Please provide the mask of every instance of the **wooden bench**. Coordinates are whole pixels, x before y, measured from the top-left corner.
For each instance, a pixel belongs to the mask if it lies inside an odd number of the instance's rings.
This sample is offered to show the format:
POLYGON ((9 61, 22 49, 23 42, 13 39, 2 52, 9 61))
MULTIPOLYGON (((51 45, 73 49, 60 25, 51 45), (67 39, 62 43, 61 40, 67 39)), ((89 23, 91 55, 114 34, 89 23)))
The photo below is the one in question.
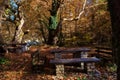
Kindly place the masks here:
POLYGON ((80 62, 87 63, 98 62, 100 60, 98 58, 94 57, 90 57, 86 58, 80 58, 66 59, 58 59, 50 60, 50 63, 55 64, 68 64, 71 63, 69 64, 76 63, 82 63, 80 62))
POLYGON ((4 47, 7 52, 10 52, 15 53, 13 52, 22 53, 23 52, 22 49, 24 45, 25 47, 26 43, 13 43, 9 44, 5 43, 0 45, 3 47, 4 47))
POLYGON ((112 50, 112 48, 108 47, 96 47, 96 50, 95 51, 97 52, 96 57, 108 60, 112 60, 113 55, 112 50))
POLYGON ((73 49, 66 49, 62 50, 58 49, 51 50, 51 53, 54 54, 55 58, 51 60, 50 61, 51 64, 55 64, 56 68, 56 75, 59 76, 63 76, 64 74, 64 65, 69 64, 73 64, 74 67, 74 64, 78 63, 77 64, 83 63, 82 64, 82 66, 81 67, 88 71, 87 69, 89 68, 90 70, 90 65, 88 68, 87 64, 91 63, 93 67, 94 66, 95 68, 94 63, 100 61, 98 58, 94 57, 87 57, 88 54, 86 53, 90 51, 90 49, 88 48, 75 48, 73 49), (73 57, 69 59, 64 59, 62 58, 62 54, 67 54, 68 55, 70 53, 74 54, 73 55, 73 57))

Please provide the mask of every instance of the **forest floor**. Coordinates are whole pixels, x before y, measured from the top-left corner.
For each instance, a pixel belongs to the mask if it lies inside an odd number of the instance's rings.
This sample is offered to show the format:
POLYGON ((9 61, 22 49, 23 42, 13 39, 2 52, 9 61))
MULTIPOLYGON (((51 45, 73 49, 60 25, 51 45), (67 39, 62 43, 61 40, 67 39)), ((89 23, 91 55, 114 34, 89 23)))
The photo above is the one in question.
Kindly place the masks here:
POLYGON ((42 47, 34 47, 30 49, 31 52, 22 53, 16 54, 18 53, 9 53, 4 56, 8 59, 8 63, 6 64, 4 64, 0 65, 0 80, 116 80, 116 71, 115 73, 113 66, 112 69, 109 67, 103 66, 99 64, 96 65, 96 69, 99 71, 100 75, 101 76, 92 77, 94 76, 90 77, 88 74, 81 72, 76 72, 72 71, 70 72, 66 72, 66 75, 62 77, 58 77, 53 74, 51 74, 53 70, 49 66, 49 64, 46 64, 45 68, 44 66, 45 71, 44 72, 40 74, 36 73, 32 73, 32 68, 31 57, 32 51, 33 53, 36 49, 40 49, 41 54, 46 55, 47 55, 48 61, 50 61, 48 60, 54 56, 52 55, 51 55, 49 51, 55 47, 44 46, 40 46, 42 47))

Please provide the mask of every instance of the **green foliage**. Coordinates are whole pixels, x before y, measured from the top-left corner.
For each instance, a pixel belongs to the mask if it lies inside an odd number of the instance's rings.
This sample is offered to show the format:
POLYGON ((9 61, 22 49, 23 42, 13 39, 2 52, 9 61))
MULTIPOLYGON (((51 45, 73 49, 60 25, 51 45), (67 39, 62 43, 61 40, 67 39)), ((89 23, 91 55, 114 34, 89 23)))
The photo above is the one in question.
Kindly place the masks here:
POLYGON ((4 58, 0 58, 0 64, 6 64, 10 61, 8 59, 4 58))
POLYGON ((107 70, 111 72, 116 72, 117 70, 117 65, 115 64, 109 63, 107 67, 107 70))

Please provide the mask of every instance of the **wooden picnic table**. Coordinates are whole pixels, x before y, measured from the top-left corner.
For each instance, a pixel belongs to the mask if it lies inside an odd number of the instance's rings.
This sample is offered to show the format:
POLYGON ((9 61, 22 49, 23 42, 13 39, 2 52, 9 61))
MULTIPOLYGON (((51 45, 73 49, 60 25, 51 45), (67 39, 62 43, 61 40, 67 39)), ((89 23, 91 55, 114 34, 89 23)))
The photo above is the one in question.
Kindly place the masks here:
POLYGON ((94 57, 88 57, 88 53, 90 50, 90 48, 83 47, 81 48, 68 48, 64 49, 56 48, 58 49, 53 49, 50 51, 52 55, 53 53, 55 57, 53 58, 55 59, 50 60, 50 64, 51 63, 56 65, 56 75, 59 76, 63 76, 64 74, 64 64, 72 64, 77 63, 78 64, 82 63, 83 67, 82 65, 82 70, 83 68, 86 72, 88 67, 87 66, 88 63, 92 64, 93 67, 94 65, 94 63, 100 61, 98 58, 94 57), (68 54, 66 56, 70 53, 74 54, 73 55, 73 57, 69 59, 64 59, 62 58, 62 54, 68 54))
POLYGON ((7 52, 12 52, 15 53, 13 52, 22 53, 24 51, 23 48, 24 46, 25 48, 26 43, 4 43, 0 44, 0 46, 4 47, 7 52), (22 52, 22 50, 23 50, 23 51, 22 52))

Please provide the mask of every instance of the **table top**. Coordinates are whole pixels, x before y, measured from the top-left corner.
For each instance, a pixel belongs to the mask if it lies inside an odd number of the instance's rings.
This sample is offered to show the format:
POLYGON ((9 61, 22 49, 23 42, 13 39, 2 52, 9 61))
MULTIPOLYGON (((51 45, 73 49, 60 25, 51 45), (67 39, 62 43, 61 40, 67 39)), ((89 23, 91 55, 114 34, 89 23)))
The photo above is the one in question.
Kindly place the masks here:
POLYGON ((90 48, 83 47, 81 48, 70 48, 62 49, 58 48, 56 49, 52 49, 50 52, 54 54, 55 53, 65 53, 72 52, 70 53, 83 52, 89 52, 90 50, 90 48))

